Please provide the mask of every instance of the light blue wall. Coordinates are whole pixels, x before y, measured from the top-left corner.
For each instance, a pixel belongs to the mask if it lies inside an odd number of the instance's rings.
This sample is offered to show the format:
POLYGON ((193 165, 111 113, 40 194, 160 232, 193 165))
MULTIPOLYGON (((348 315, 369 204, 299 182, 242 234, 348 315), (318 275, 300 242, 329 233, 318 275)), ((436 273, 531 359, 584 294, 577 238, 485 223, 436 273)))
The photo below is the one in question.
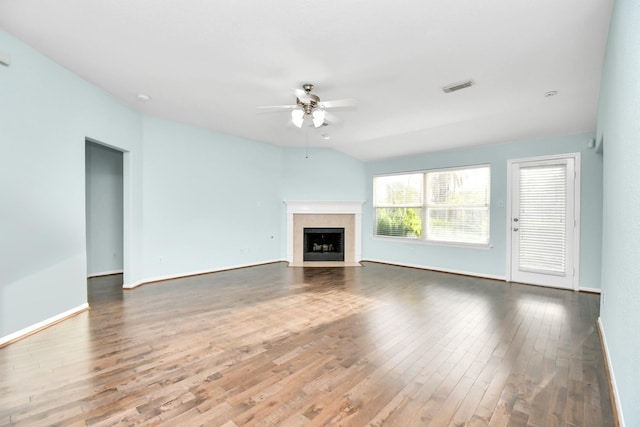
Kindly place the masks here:
POLYGON ((365 185, 364 163, 331 149, 283 148, 157 119, 145 117, 144 122, 144 166, 143 219, 142 223, 144 238, 143 252, 145 280, 279 260, 284 259, 286 254, 285 217, 286 207, 282 200, 363 200, 365 185))
POLYGON ((284 150, 283 157, 283 198, 289 200, 364 200, 366 188, 365 171, 365 165, 360 161, 329 148, 312 148, 308 150, 301 148, 289 148, 284 150))
POLYGON ((640 339, 638 333, 640 327, 640 92, 640 2, 633 0, 617 0, 614 5, 602 79, 598 116, 598 141, 603 136, 604 166, 603 241, 602 274, 601 320, 608 347, 626 426, 640 426, 640 339))
MULTIPOLYGON (((0 169, 0 298, 0 338, 86 304, 85 173, 85 137, 134 151, 140 140, 141 119, 138 114, 122 106, 108 95, 54 63, 0 30, 0 47, 12 56, 12 64, 8 67, 0 66, 0 150, 3 159, 0 169)), ((134 234, 131 241, 138 241, 134 234)))
POLYGON ((280 260, 282 188, 281 190, 282 148, 153 118, 144 118, 144 192, 143 197, 144 275, 146 279, 280 260))
POLYGON ((375 162, 367 164, 367 201, 363 216, 363 257, 369 259, 483 275, 502 278, 506 276, 507 160, 555 154, 581 152, 581 210, 580 287, 600 288, 601 203, 602 199, 602 156, 587 147, 592 138, 592 134, 577 135, 486 146, 441 152, 375 162), (372 181, 374 175, 390 173, 472 165, 491 164, 491 211, 490 234, 491 248, 475 248, 400 242, 373 237, 372 181))
POLYGON ((87 272, 89 276, 98 274, 118 272, 123 270, 123 181, 123 156, 121 152, 87 141, 86 148, 86 208, 87 272))

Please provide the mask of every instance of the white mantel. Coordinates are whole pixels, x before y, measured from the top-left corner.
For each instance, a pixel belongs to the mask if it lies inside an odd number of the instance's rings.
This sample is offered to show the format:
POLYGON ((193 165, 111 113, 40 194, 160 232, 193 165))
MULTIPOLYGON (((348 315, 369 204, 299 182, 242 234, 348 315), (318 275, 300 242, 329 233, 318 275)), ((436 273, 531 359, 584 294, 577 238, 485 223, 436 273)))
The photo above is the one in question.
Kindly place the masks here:
POLYGON ((362 259, 361 253, 362 239, 362 205, 366 202, 361 200, 351 201, 315 201, 293 200, 284 200, 287 207, 286 220, 287 231, 286 235, 287 249, 286 260, 291 264, 294 258, 294 214, 314 214, 318 215, 331 214, 350 214, 354 215, 354 249, 355 261, 358 262, 362 259))

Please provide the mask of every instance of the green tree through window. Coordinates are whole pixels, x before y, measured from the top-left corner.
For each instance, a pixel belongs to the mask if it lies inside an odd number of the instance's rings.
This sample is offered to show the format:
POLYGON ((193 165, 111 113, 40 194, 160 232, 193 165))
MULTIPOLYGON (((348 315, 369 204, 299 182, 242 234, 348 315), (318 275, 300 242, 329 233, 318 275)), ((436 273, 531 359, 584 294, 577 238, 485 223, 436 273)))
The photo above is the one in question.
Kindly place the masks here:
POLYGON ((422 237, 422 221, 421 217, 418 213, 416 208, 383 208, 378 212, 377 229, 377 235, 404 237, 422 237))

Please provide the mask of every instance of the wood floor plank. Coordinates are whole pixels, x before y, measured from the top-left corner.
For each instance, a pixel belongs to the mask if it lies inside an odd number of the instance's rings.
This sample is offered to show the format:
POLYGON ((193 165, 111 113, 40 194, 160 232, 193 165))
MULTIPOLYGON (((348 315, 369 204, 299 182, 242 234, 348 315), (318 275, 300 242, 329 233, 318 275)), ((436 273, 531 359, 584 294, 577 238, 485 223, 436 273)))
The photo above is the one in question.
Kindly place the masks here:
POLYGON ((151 284, 129 291, 121 290, 118 275, 91 279, 88 288, 91 310, 0 349, 0 426, 111 426, 115 425, 180 426, 372 426, 492 427, 497 426, 614 426, 599 338, 595 326, 599 310, 599 296, 372 263, 348 268, 288 268, 284 262, 151 284))

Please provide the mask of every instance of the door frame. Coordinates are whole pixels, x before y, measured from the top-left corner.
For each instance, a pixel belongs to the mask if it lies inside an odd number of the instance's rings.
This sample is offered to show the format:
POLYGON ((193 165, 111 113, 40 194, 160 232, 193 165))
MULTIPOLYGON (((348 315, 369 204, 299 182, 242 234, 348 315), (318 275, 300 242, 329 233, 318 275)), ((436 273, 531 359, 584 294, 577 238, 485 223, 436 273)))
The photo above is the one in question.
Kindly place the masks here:
MULTIPOLYGON (((123 172, 122 176, 123 184, 122 192, 123 196, 123 210, 121 213, 123 216, 123 233, 122 237, 123 245, 122 249, 123 263, 122 271, 124 284, 128 283, 127 280, 131 273, 132 253, 132 248, 131 237, 133 224, 132 219, 132 214, 133 208, 131 200, 132 189, 131 156, 131 152, 120 147, 104 143, 99 140, 86 136, 85 139, 85 151, 87 143, 108 148, 122 153, 122 168, 123 172)), ((86 215, 86 206, 85 209, 85 230, 88 219, 86 215)), ((88 259, 88 248, 85 248, 86 256, 88 259)), ((85 171, 86 169, 86 158, 85 160, 85 171)), ((86 185, 86 175, 85 177, 85 187, 86 185)), ((85 201, 85 207, 87 202, 85 201)))
MULTIPOLYGON (((513 182, 512 170, 514 164, 533 162, 573 159, 574 165, 574 223, 573 244, 571 248, 573 252, 573 266, 568 266, 568 268, 573 268, 572 288, 557 287, 558 289, 573 289, 575 292, 579 290, 580 239, 580 210, 581 168, 581 153, 577 152, 571 153, 543 156, 513 159, 507 160, 507 189, 506 224, 506 280, 511 283, 512 277, 512 234, 511 230, 512 224, 511 214, 512 210, 512 194, 513 190, 512 186, 513 182)), ((548 287, 556 287, 549 284, 548 287)), ((547 286, 547 285, 537 285, 540 286, 547 286)))

